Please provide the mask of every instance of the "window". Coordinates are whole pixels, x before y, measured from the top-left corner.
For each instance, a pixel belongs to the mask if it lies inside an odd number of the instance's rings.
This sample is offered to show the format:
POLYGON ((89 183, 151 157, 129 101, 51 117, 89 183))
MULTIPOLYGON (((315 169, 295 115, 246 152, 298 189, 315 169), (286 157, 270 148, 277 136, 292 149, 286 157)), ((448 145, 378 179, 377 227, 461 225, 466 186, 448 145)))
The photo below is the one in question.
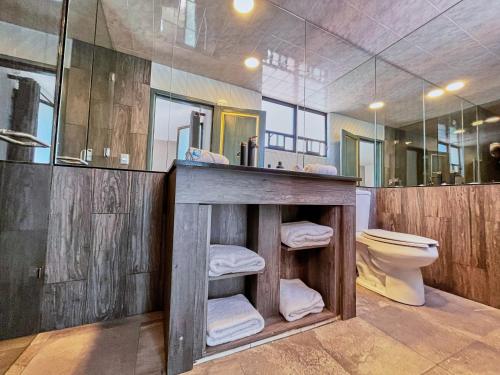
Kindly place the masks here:
POLYGON ((262 108, 266 113, 266 139, 265 145, 267 148, 293 152, 297 150, 298 152, 313 155, 326 157, 326 122, 327 118, 326 113, 321 112, 268 98, 263 98, 262 108), (306 126, 304 128, 304 119, 306 126))
POLYGON ((299 152, 320 156, 326 156, 326 114, 308 109, 299 108, 298 113, 297 129, 298 139, 297 147, 299 152), (304 127, 304 120, 306 125, 304 127))
POLYGON ((294 151, 295 125, 295 106, 266 99, 264 99, 262 103, 262 108, 266 113, 266 147, 274 149, 289 151, 294 151))

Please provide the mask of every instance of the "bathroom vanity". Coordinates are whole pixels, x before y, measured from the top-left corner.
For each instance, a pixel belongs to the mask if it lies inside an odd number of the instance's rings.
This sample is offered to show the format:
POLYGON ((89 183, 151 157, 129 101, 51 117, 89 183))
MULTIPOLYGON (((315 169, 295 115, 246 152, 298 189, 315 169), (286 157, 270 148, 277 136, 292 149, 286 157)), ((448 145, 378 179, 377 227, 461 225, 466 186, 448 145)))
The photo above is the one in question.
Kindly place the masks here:
POLYGON ((322 175, 290 171, 182 161, 175 161, 167 176, 167 222, 165 258, 165 346, 168 374, 176 374, 190 370, 194 362, 210 355, 251 344, 255 342, 318 323, 355 317, 355 226, 356 178, 322 175), (207 299, 231 296, 239 293, 244 294, 266 321, 266 328, 256 335, 222 345, 210 347, 206 346, 207 299), (324 311, 293 322, 286 322, 279 314, 279 278, 299 278, 322 295, 325 305, 324 311), (244 245, 265 258, 266 268, 258 273, 231 274, 218 277, 208 277, 208 249, 210 244, 244 245), (327 246, 314 248, 292 249, 281 244, 280 223, 305 220, 332 227, 335 235, 327 246))

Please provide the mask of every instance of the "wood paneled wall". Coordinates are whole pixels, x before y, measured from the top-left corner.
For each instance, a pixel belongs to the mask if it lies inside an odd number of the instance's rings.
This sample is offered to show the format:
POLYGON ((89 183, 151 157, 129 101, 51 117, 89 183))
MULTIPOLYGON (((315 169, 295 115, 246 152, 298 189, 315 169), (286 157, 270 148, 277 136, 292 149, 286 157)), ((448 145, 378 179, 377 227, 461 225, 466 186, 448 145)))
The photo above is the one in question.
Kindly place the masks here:
POLYGON ((51 192, 45 279, 41 310, 41 330, 57 329, 137 314, 161 309, 161 290, 160 285, 164 184, 164 174, 67 167, 54 167, 51 192))
POLYGON ((49 211, 50 181, 52 168, 47 165, 34 165, 23 163, 0 162, 0 339, 31 334, 39 329, 39 310, 43 280, 37 277, 37 268, 44 266, 47 241, 47 234, 49 211))
POLYGON ((61 122, 60 155, 75 157, 80 157, 80 152, 87 148, 93 150, 91 165, 95 167, 120 168, 142 170, 146 169, 146 164, 149 121, 151 61, 146 60, 109 49, 74 40, 71 55, 71 68, 65 69, 64 76, 65 94, 61 122), (124 165, 120 163, 120 154, 129 154, 129 165, 124 165), (111 148, 111 157, 104 157, 104 148, 111 148))
POLYGON ((424 282, 429 285, 500 309, 500 185, 477 185, 475 186, 422 187, 406 188, 387 188, 377 189, 376 207, 377 225, 380 228, 430 237, 440 242, 439 259, 432 265, 423 269, 424 282))

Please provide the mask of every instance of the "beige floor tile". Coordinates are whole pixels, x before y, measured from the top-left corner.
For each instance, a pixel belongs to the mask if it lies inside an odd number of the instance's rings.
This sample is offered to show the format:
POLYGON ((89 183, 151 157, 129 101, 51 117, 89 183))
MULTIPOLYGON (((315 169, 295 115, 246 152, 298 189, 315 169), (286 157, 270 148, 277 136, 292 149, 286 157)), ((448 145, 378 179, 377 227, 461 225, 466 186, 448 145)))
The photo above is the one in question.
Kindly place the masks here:
POLYGON ((423 375, 453 375, 448 371, 439 366, 435 366, 430 370, 429 371, 424 373, 423 375))
POLYGON ((321 343, 322 347, 348 371, 353 374, 368 374, 372 375, 381 374, 385 375, 396 374, 421 374, 434 366, 432 362, 423 357, 406 346, 387 335, 360 318, 356 318, 347 321, 339 322, 319 328, 313 331, 321 343))
POLYGON ((165 372, 165 358, 164 347, 163 324, 163 320, 145 323, 141 326, 135 373, 135 375, 157 374, 161 374, 165 372))
POLYGON ((460 331, 439 323, 435 323, 429 319, 425 319, 421 316, 411 311, 390 306, 377 310, 362 317, 363 319, 395 339, 409 347, 426 358, 437 364, 448 357, 464 348, 474 341, 470 336, 466 335, 460 331))
POLYGON ((336 374, 340 375, 348 373, 322 346, 317 337, 311 330, 300 334, 288 337, 270 344, 261 346, 235 355, 234 359, 238 361, 245 374, 336 374))
POLYGON ((49 337, 25 365, 23 375, 35 375, 42 374, 46 375, 57 374, 118 374, 122 375, 133 374, 135 365, 139 335, 139 323, 128 324, 116 323, 96 326, 91 329, 87 326, 80 330, 74 329, 56 332, 49 337))
POLYGON ((482 342, 486 344, 495 349, 500 351, 500 328, 499 328, 495 330, 494 330, 479 340, 482 342))
POLYGON ((30 344, 36 336, 36 335, 29 336, 12 339, 0 341, 0 374, 4 374, 30 344))
POLYGON ((357 284, 356 307, 357 316, 361 316, 375 311, 384 307, 389 306, 394 303, 394 302, 380 295, 358 285, 357 284))
POLYGON ((245 375, 238 361, 232 356, 226 357, 194 366, 193 370, 186 374, 193 375, 199 375, 203 374, 210 375, 245 375))
POLYGON ((474 339, 479 339, 500 326, 500 319, 496 316, 493 308, 440 291, 426 294, 426 305, 417 307, 413 306, 408 306, 400 307, 417 314, 422 318, 447 327, 453 328, 474 339))
POLYGON ((441 367, 456 375, 498 375, 500 372, 500 351, 480 342, 475 342, 440 364, 441 367))

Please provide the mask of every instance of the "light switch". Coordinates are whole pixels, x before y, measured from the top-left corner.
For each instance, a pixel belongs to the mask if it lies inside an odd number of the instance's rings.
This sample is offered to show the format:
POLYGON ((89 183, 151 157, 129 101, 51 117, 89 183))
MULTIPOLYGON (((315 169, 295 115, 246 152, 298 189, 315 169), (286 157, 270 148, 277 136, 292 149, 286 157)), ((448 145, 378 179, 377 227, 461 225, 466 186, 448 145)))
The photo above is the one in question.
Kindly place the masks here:
POLYGON ((129 163, 129 154, 120 154, 120 164, 124 165, 128 165, 129 163))
POLYGON ((109 147, 105 147, 104 150, 104 156, 105 158, 109 158, 111 155, 111 149, 109 147))

